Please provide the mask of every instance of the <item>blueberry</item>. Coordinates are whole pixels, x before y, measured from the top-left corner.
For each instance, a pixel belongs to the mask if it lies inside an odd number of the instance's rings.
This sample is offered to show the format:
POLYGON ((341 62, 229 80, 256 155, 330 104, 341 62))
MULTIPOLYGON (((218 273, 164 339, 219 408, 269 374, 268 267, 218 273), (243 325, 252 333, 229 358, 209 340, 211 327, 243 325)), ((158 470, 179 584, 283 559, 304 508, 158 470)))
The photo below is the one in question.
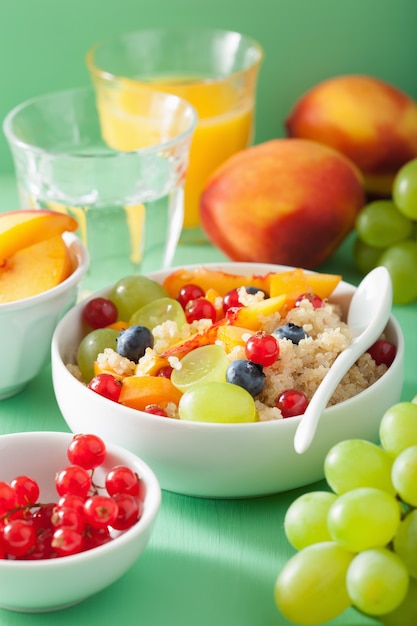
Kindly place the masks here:
POLYGON ((235 384, 245 389, 253 396, 258 395, 263 389, 265 382, 265 375, 262 366, 246 359, 238 359, 231 362, 226 371, 226 381, 230 383, 235 384))
POLYGON ((248 286, 244 288, 248 294, 254 295, 259 292, 262 292, 264 295, 264 299, 268 299, 270 297, 268 293, 264 290, 256 287, 250 286, 248 286))
POLYGON ((146 327, 138 325, 133 325, 122 331, 120 333, 117 338, 117 345, 116 350, 118 354, 136 363, 137 363, 144 354, 148 347, 153 348, 154 342, 154 338, 150 330, 146 327))
POLYGON ((298 345, 301 340, 308 337, 308 333, 305 332, 303 328, 293 323, 289 322, 289 323, 275 329, 272 333, 281 339, 285 338, 291 340, 293 344, 298 345))

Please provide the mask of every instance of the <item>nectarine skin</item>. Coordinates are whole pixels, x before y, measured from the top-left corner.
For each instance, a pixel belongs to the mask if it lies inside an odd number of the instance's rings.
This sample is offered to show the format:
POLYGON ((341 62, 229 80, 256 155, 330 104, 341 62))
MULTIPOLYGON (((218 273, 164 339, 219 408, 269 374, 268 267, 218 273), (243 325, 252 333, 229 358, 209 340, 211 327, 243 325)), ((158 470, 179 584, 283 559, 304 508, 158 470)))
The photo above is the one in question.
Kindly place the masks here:
POLYGON ((209 180, 201 198, 201 223, 209 239, 232 260, 273 263, 313 269, 326 260, 336 249, 354 226, 355 219, 365 202, 362 178, 356 167, 340 153, 316 142, 297 139, 276 139, 251 147, 236 154, 223 164, 209 180))
POLYGON ((378 196, 390 195, 395 175, 403 164, 417 156, 417 103, 408 95, 387 82, 366 75, 345 75, 329 79, 320 83, 307 92, 296 102, 285 123, 287 136, 314 140, 332 147, 341 152, 355 163, 363 174, 365 187, 368 193, 378 196))

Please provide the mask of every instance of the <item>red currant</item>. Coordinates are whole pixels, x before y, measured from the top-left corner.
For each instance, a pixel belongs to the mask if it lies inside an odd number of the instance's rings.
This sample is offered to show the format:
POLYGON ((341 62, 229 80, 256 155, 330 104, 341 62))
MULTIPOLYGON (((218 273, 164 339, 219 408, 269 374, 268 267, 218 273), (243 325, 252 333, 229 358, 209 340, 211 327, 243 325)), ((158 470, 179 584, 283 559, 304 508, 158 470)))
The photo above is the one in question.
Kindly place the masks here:
POLYGON ((85 499, 79 496, 72 494, 68 494, 61 497, 58 501, 56 508, 70 508, 75 510, 83 514, 85 499))
POLYGON ((0 517, 6 513, 11 509, 15 508, 15 501, 16 497, 14 489, 6 482, 0 480, 0 517))
POLYGON ((61 527, 68 527, 73 529, 81 533, 84 527, 84 520, 82 512, 75 510, 77 509, 63 507, 61 508, 57 507, 54 510, 51 517, 51 521, 53 526, 58 528, 61 527))
POLYGON ((83 535, 72 528, 66 527, 61 527, 54 531, 51 542, 51 546, 59 556, 67 556, 81 552, 83 549, 83 535))
POLYGON ((39 487, 36 481, 28 476, 23 475, 15 478, 9 483, 15 493, 16 501, 17 506, 24 506, 36 503, 39 497, 39 487))
POLYGON ((181 287, 177 300, 185 310, 186 305, 191 301, 202 297, 206 294, 203 289, 197 285, 193 284, 188 284, 181 287))
POLYGON ((278 358, 280 350, 278 342, 273 335, 267 334, 262 331, 258 331, 247 340, 245 347, 245 352, 247 359, 248 359, 255 363, 266 367, 272 365, 278 358))
POLYGON ((368 350, 368 352, 371 356, 377 365, 384 364, 388 367, 391 365, 396 355, 396 346, 390 342, 386 340, 377 340, 368 350))
POLYGON ((226 313, 227 310, 231 308, 239 308, 243 306, 243 305, 239 300, 239 298, 238 289, 234 289, 225 294, 225 295, 223 299, 223 311, 226 313))
POLYGON ((295 301, 294 306, 296 307, 300 306, 301 302, 306 299, 307 300, 311 303, 314 309, 320 308, 324 306, 324 302, 320 297, 313 293, 307 292, 309 293, 304 293, 298 296, 296 300, 295 301))
POLYGON ((118 507, 116 501, 109 496, 99 495, 94 495, 86 500, 84 507, 84 517, 88 524, 93 528, 100 529, 105 528, 108 526, 112 526, 118 515, 118 507))
POLYGON ((204 298, 199 298, 188 302, 185 308, 186 319, 188 323, 202 319, 210 319, 214 323, 217 318, 217 313, 215 308, 213 304, 208 300, 204 298))
POLYGON ((143 503, 138 499, 128 494, 123 493, 119 493, 112 496, 117 505, 118 509, 118 514, 116 519, 111 526, 116 530, 125 530, 133 526, 141 517, 143 508, 143 503))
POLYGON ((19 519, 10 521, 4 528, 2 535, 2 542, 7 553, 15 557, 20 557, 27 553, 36 543, 36 532, 33 524, 29 521, 19 519))
POLYGON ((108 493, 112 496, 119 493, 126 493, 132 496, 143 498, 144 495, 143 490, 143 483, 135 472, 127 466, 118 465, 110 469, 105 478, 105 486, 108 493))
POLYGON ((83 310, 82 316, 85 323, 93 329, 103 328, 117 321, 118 315, 118 311, 116 305, 109 299, 102 297, 97 297, 87 302, 83 310))
POLYGON ((122 382, 116 378, 112 375, 107 373, 102 373, 93 377, 88 385, 88 388, 105 397, 118 403, 120 395, 122 386, 122 382))
POLYGON ((87 550, 98 547, 105 544, 112 540, 109 528, 104 528, 96 529, 92 527, 89 527, 87 532, 84 535, 84 549, 87 550))
POLYGON ((59 495, 62 496, 69 494, 79 495, 81 497, 87 497, 92 484, 90 475, 85 468, 75 465, 70 465, 58 472, 55 478, 55 483, 56 489, 59 495))
POLYGON ((80 466, 87 470, 95 468, 102 464, 106 457, 106 447, 104 441, 98 436, 91 434, 76 434, 73 438, 68 447, 67 452, 67 457, 71 464, 80 466))
POLYGON ((276 407, 279 408, 284 418, 293 417, 304 413, 308 405, 308 401, 305 394, 295 389, 287 389, 279 395, 276 401, 276 407))

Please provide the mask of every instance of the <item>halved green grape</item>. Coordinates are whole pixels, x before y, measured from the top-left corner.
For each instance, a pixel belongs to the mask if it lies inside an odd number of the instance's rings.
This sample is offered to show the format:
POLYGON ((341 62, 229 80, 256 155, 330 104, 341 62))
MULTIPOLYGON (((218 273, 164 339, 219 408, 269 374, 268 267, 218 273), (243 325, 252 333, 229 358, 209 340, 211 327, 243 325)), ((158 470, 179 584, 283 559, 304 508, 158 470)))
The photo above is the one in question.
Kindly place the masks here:
POLYGON ((116 343, 119 332, 113 329, 107 328, 94 330, 84 337, 79 345, 77 353, 77 363, 85 381, 88 382, 94 377, 94 363, 99 353, 103 352, 105 348, 111 348, 116 351, 116 343))
POLYGON ((417 243, 413 240, 408 240, 394 245, 388 248, 383 251, 379 260, 379 264, 387 268, 391 276, 393 287, 393 300, 395 304, 406 304, 412 302, 417 299, 417 243))
POLYGON ((257 416, 254 399, 244 388, 226 382, 210 381, 196 384, 184 393, 179 403, 179 417, 184 420, 205 422, 228 423, 253 422, 257 421, 257 416))
POLYGON ((404 502, 414 507, 417 507, 417 445, 406 448, 396 458, 393 464, 392 471, 392 480, 399 496, 404 502))
POLYGON ((413 229, 412 221, 400 212, 392 200, 377 200, 366 205, 357 216, 355 226, 358 235, 361 240, 368 245, 377 248, 384 248, 405 240, 410 237, 413 229))
POLYGON ((392 457, 380 447, 368 441, 360 439, 348 439, 335 444, 328 453, 324 462, 324 472, 327 482, 333 491, 339 494, 361 487, 374 487, 395 495, 395 490, 391 478, 391 472, 393 461, 392 457))
MULTIPOLYGON (((393 544, 395 553, 404 561, 410 575, 415 579, 417 579, 417 510, 410 511, 401 522, 396 535, 394 538, 393 544)), ((417 617, 415 623, 417 625, 417 617)))
POLYGON ((410 402, 400 402, 389 408, 384 414, 380 423, 379 434, 382 446, 391 456, 397 456, 404 450, 410 446, 417 445, 417 404, 410 402))
POLYGON ((348 608, 351 604, 347 591, 345 579, 350 564, 355 555, 345 550, 333 542, 322 542, 307 547, 296 554, 286 563, 279 574, 275 584, 274 596, 277 607, 288 620, 297 624, 321 624, 336 617, 348 608))
POLYGON ((409 578, 407 570, 402 560, 393 552, 385 548, 378 548, 364 551, 354 557, 348 568, 346 579, 348 593, 354 606, 368 615, 377 616, 393 611, 402 603, 406 596, 409 583, 409 578))
POLYGON ((366 274, 379 265, 379 259, 383 249, 367 245, 357 235, 354 241, 353 253, 356 266, 362 274, 366 274))
POLYGON ((116 283, 111 290, 109 297, 117 307, 119 315, 119 319, 128 322, 132 315, 141 307, 156 299, 168 296, 167 292, 159 283, 141 275, 131 275, 123 278, 116 283))
POLYGON ((152 301, 138 309, 129 319, 129 325, 139 325, 147 327, 152 331, 155 327, 167 321, 174 321, 180 329, 186 322, 184 310, 177 300, 167 297, 163 297, 152 301))
POLYGON ((181 365, 180 369, 173 369, 171 376, 171 381, 180 391, 184 392, 194 385, 202 382, 215 381, 226 382, 226 371, 229 364, 229 361, 224 350, 220 345, 215 344, 211 344, 196 348, 184 356, 181 360, 181 365))
POLYGON ((417 622, 417 580, 410 578, 409 583, 408 590, 404 600, 395 610, 379 617, 380 621, 386 626, 416 626, 417 622))
POLYGON ((286 513, 284 520, 284 529, 288 540, 292 546, 299 550, 313 544, 332 540, 327 525, 327 517, 330 507, 337 498, 336 494, 324 491, 312 491, 304 494, 300 496, 291 504, 286 513))
POLYGON ((417 159, 413 159, 404 165, 399 171, 394 179, 393 188, 393 199, 399 210, 410 219, 417 220, 417 159))
POLYGON ((327 520, 329 531, 332 539, 345 549, 354 552, 358 552, 372 548, 385 546, 393 539, 399 526, 401 517, 400 506, 395 497, 382 490, 370 487, 363 487, 346 492, 339 496, 330 508, 327 520))

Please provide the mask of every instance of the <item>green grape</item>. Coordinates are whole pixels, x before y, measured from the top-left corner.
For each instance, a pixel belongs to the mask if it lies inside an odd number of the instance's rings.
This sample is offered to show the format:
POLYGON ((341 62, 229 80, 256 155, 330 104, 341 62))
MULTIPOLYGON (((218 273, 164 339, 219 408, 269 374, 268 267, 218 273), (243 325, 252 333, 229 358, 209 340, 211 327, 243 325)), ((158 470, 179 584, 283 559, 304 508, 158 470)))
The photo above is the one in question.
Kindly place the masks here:
POLYGON ((357 216, 355 224, 356 231, 360 239, 369 246, 377 248, 384 248, 405 240, 410 237, 413 229, 412 221, 402 214, 392 200, 377 200, 366 205, 357 216))
POLYGON ((352 604, 347 592, 345 580, 348 568, 354 556, 351 552, 345 550, 333 542, 322 542, 307 547, 296 554, 286 563, 280 572, 275 584, 274 596, 277 607, 288 620, 297 624, 321 624, 336 617, 348 608, 352 604))
POLYGON ((393 496, 382 490, 370 487, 363 487, 346 492, 339 496, 330 508, 327 519, 329 531, 332 539, 345 549, 355 552, 385 546, 393 539, 399 526, 401 514, 399 504, 393 496))
POLYGON ((391 474, 393 459, 385 450, 373 443, 360 439, 348 439, 335 444, 328 453, 324 462, 324 474, 328 484, 335 493, 340 494, 361 487, 372 487, 384 490, 395 496, 395 490, 392 483, 391 474))
POLYGON ((417 445, 414 445, 407 448, 398 455, 394 461, 392 469, 392 481, 401 499, 408 504, 414 507, 417 507, 417 445))
POLYGON ((394 245, 383 251, 379 260, 379 263, 387 268, 391 276, 393 288, 393 302, 396 304, 406 304, 412 302, 417 299, 417 243, 413 240, 408 240, 394 245))
POLYGON ((114 302, 117 307, 120 319, 127 322, 136 311, 141 307, 156 299, 168 296, 166 290, 158 283, 142 275, 132 275, 123 278, 116 283, 109 294, 109 298, 114 302))
MULTIPOLYGON (((404 561, 410 575, 415 579, 417 579, 417 510, 410 511, 401 522, 393 543, 395 553, 404 561)), ((417 618, 415 623, 417 624, 417 618)))
POLYGON ((417 580, 410 578, 409 583, 408 590, 404 600, 395 610, 379 617, 380 621, 386 626, 416 626, 417 622, 417 580))
POLYGON ((382 418, 379 429, 379 435, 382 446, 389 454, 395 457, 410 446, 417 445, 417 404, 410 402, 401 402, 394 405, 387 410, 382 418))
POLYGON ((171 381, 180 391, 184 392, 194 385, 202 382, 215 381, 226 382, 226 371, 229 364, 229 361, 223 348, 216 344, 211 344, 196 348, 184 356, 181 360, 181 365, 180 369, 173 369, 171 376, 171 381))
POLYGON ((179 404, 179 415, 180 419, 191 421, 205 422, 228 423, 253 422, 257 421, 257 416, 254 399, 246 390, 241 387, 227 382, 210 381, 199 383, 194 385, 182 395, 179 404))
POLYGON ((354 242, 353 253, 356 266, 362 274, 366 274, 379 265, 379 261, 382 251, 381 249, 370 246, 365 243, 358 237, 356 237, 354 242))
POLYGON ((409 583, 409 578, 407 570, 401 559, 393 552, 385 548, 378 548, 364 551, 354 557, 348 568, 346 580, 348 593, 355 607, 368 615, 377 616, 393 611, 402 603, 406 596, 409 583))
POLYGON ((327 525, 327 517, 330 507, 337 498, 334 493, 323 491, 312 491, 304 494, 297 498, 289 507, 286 513, 284 521, 284 529, 288 540, 292 546, 299 550, 313 544, 332 540, 327 525))
POLYGON ((417 159, 413 159, 404 165, 399 171, 394 179, 393 188, 393 199, 399 210, 410 219, 417 220, 417 159))
POLYGON ((88 382, 94 377, 94 363, 99 353, 103 352, 105 348, 109 348, 116 349, 116 340, 119 334, 119 332, 113 329, 107 328, 94 330, 85 336, 79 345, 77 352, 77 363, 85 381, 88 382))
POLYGON ((179 329, 186 323, 186 319, 184 311, 182 307, 178 301, 167 297, 163 297, 152 301, 139 308, 129 319, 129 326, 136 325, 141 325, 147 327, 152 331, 155 327, 167 321, 175 321, 179 329))

